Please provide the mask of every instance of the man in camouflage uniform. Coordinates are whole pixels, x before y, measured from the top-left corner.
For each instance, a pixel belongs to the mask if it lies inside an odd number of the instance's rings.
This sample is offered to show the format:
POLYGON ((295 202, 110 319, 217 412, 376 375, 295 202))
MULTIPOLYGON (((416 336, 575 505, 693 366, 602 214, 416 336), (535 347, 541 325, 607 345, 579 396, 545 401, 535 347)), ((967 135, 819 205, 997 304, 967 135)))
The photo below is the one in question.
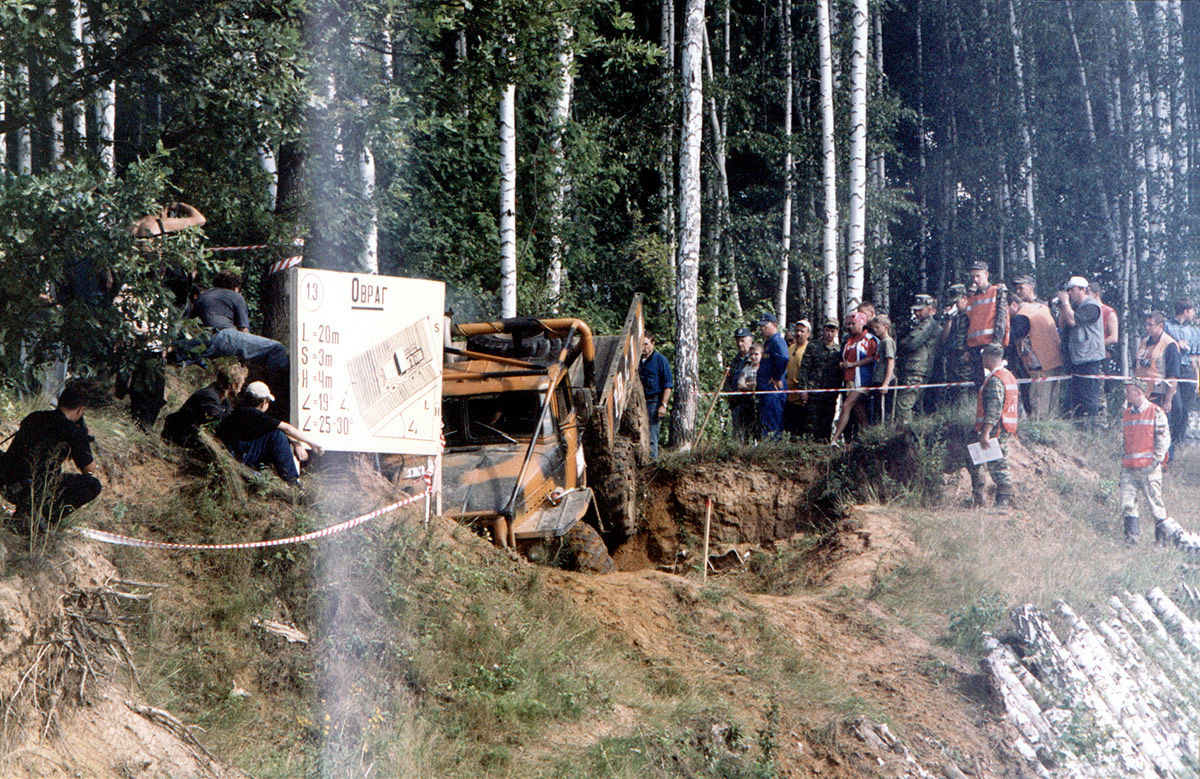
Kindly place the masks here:
MULTIPOLYGON (((948 289, 947 299, 949 306, 943 313, 944 320, 941 337, 942 363, 942 380, 946 382, 974 382, 970 358, 967 352, 966 341, 969 321, 966 312, 967 297, 965 284, 952 284, 948 289)), ((968 395, 964 387, 950 387, 943 390, 944 405, 955 405, 968 395)))
POLYGON ((1162 464, 1166 459, 1171 440, 1167 415, 1161 408, 1150 401, 1147 394, 1148 384, 1140 378, 1132 378, 1125 381, 1126 403, 1122 416, 1123 450, 1119 489, 1126 545, 1137 545, 1139 534, 1138 492, 1142 492, 1145 496, 1155 520, 1155 541, 1165 541, 1179 530, 1167 517, 1162 495, 1162 464))
MULTIPOLYGON (((990 343, 981 348, 981 360, 985 375, 978 394, 975 429, 979 443, 989 448, 999 445, 1001 456, 985 464, 996 487, 995 505, 999 508, 1008 508, 1011 504, 1013 489, 1007 462, 1007 440, 1017 429, 1019 395, 1016 379, 1007 369, 1003 357, 1004 349, 1000 344, 990 343)), ((972 463, 970 469, 972 488, 972 505, 978 507, 984 505, 985 489, 983 466, 972 463)))
MULTIPOLYGON (((828 319, 824 324, 820 337, 812 340, 805 350, 799 369, 798 381, 800 390, 835 389, 842 387, 841 350, 838 342, 839 324, 836 319, 828 319)), ((801 432, 803 438, 826 442, 832 430, 838 396, 837 392, 801 392, 800 397, 803 408, 801 432)))
MULTIPOLYGON (((901 386, 925 383, 931 374, 933 353, 939 333, 939 328, 935 322, 936 302, 932 296, 921 294, 916 296, 911 308, 915 324, 899 345, 899 382, 901 386)), ((896 421, 902 423, 911 422, 921 394, 921 388, 899 389, 896 405, 896 421)))
MULTIPOLYGON (((754 396, 748 393, 740 396, 733 394, 725 396, 731 411, 733 433, 738 440, 744 442, 752 440, 756 431, 756 420, 754 396)), ((736 393, 740 391, 739 382, 743 371, 749 363, 749 355, 754 336, 749 329, 743 327, 737 329, 734 334, 737 351, 731 362, 722 391, 728 393, 736 393)))

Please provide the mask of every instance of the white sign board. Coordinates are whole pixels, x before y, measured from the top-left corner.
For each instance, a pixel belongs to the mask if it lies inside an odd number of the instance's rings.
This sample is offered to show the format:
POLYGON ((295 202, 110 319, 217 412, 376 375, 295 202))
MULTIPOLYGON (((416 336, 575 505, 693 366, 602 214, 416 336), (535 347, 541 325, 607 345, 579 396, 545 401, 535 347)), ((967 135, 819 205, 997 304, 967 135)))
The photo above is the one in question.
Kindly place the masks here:
POLYGON ((288 270, 291 305, 291 420, 328 450, 437 455, 441 436, 441 383, 445 287, 442 282, 365 274, 299 268, 288 270))

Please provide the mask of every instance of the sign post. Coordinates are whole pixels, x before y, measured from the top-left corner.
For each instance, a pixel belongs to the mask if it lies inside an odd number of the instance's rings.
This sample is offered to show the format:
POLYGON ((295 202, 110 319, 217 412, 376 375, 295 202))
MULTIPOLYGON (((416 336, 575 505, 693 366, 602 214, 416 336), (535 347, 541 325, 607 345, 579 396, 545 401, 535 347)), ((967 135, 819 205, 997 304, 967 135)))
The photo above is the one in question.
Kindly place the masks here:
POLYGON ((441 420, 441 386, 445 288, 443 283, 425 280, 301 268, 290 269, 288 283, 291 300, 291 420, 301 430, 310 434, 328 450, 437 456, 440 450, 441 420))

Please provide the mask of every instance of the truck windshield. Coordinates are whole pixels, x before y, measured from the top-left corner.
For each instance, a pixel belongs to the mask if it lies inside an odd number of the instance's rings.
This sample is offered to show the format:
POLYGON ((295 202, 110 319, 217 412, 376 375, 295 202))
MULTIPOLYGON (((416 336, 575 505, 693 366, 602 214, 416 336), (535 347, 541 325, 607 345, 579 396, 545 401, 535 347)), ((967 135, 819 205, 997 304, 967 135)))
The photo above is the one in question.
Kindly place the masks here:
MULTIPOLYGON (((488 444, 528 442, 535 431, 541 409, 543 393, 533 390, 484 395, 443 398, 446 443, 449 448, 488 444)), ((542 436, 548 434, 551 424, 548 417, 542 436)))

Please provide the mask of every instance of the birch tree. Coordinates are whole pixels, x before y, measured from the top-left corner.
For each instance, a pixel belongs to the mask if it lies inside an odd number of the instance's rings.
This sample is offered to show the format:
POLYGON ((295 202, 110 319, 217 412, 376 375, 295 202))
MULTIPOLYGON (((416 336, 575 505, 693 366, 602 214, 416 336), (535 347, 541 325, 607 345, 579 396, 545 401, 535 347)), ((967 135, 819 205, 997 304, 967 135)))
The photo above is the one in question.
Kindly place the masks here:
POLYGON ((1024 221, 1022 241, 1025 258, 1029 268, 1036 271, 1038 256, 1036 234, 1037 216, 1035 204, 1035 182, 1032 139, 1022 57, 1022 32, 1017 17, 1015 0, 1008 0, 1008 17, 1011 36, 1014 74, 1017 97, 1019 130, 1022 156, 1018 169, 1019 187, 1019 198, 1024 211, 1024 221))
POLYGON ((785 149, 783 170, 784 182, 784 196, 782 220, 782 230, 779 272, 779 287, 776 309, 780 329, 786 329, 787 313, 787 292, 791 250, 794 177, 793 146, 793 93, 794 89, 793 76, 793 37, 791 19, 791 0, 783 0, 782 5, 785 63, 785 86, 783 139, 785 149))
MULTIPOLYGON (((677 246, 675 200, 675 185, 676 175, 673 164, 674 126, 672 122, 665 122, 662 133, 659 163, 660 230, 667 246, 670 269, 668 280, 668 294, 675 295, 677 277, 676 252, 677 246)), ((661 0, 660 31, 660 45, 662 52, 660 67, 664 106, 670 106, 674 103, 675 19, 675 9, 674 0, 661 0)))
POLYGON ((676 390, 671 429, 673 445, 689 448, 694 434, 699 379, 698 370, 698 276, 700 257, 701 219, 701 142, 703 131, 703 88, 702 69, 705 5, 704 0, 686 0, 681 70, 682 80, 682 125, 679 168, 680 212, 679 226, 678 273, 676 289, 676 390))
MULTIPOLYGON (((872 226, 872 245, 873 253, 872 280, 873 298, 882 308, 888 308, 890 299, 890 258, 886 257, 887 231, 885 217, 881 209, 872 226)), ((872 18, 873 40, 872 48, 876 73, 881 80, 884 73, 882 14, 876 13, 872 18)), ((873 181, 872 190, 880 193, 884 191, 887 181, 885 154, 880 150, 872 154, 870 174, 873 181)))
POLYGON ((867 170, 867 92, 869 31, 868 0, 854 0, 852 15, 853 39, 851 57, 851 143, 850 156, 848 234, 848 264, 846 294, 846 305, 852 306, 862 301, 865 281, 865 237, 867 170))
POLYGON ((833 72, 833 61, 830 19, 830 0, 816 0, 820 73, 820 95, 822 122, 822 170, 824 218, 823 222, 822 261, 824 280, 824 316, 840 321, 839 310, 837 177, 836 162, 833 72))
POLYGON ((574 88, 574 31, 570 24, 564 21, 559 24, 558 49, 558 91, 553 111, 551 134, 551 147, 553 186, 550 198, 550 250, 548 280, 551 312, 557 313, 562 294, 564 257, 566 249, 563 237, 565 207, 570 188, 570 182, 566 174, 564 136, 569 121, 574 88))
MULTIPOLYGON (((85 67, 84 10, 81 0, 70 0, 70 18, 72 53, 72 62, 75 72, 82 73, 85 67)), ((81 97, 71 103, 70 109, 71 123, 75 143, 81 152, 86 138, 86 105, 85 100, 81 97)))
POLYGON ((378 254, 379 234, 378 206, 376 198, 376 169, 374 156, 369 145, 364 141, 358 156, 358 172, 361 189, 360 194, 367 214, 362 243, 359 253, 358 263, 361 273, 379 274, 379 258, 378 254))
POLYGON ((515 131, 516 117, 516 88, 514 84, 508 84, 503 87, 499 108, 500 188, 499 213, 500 263, 500 292, 501 318, 515 317, 517 312, 516 206, 516 135, 515 131))

